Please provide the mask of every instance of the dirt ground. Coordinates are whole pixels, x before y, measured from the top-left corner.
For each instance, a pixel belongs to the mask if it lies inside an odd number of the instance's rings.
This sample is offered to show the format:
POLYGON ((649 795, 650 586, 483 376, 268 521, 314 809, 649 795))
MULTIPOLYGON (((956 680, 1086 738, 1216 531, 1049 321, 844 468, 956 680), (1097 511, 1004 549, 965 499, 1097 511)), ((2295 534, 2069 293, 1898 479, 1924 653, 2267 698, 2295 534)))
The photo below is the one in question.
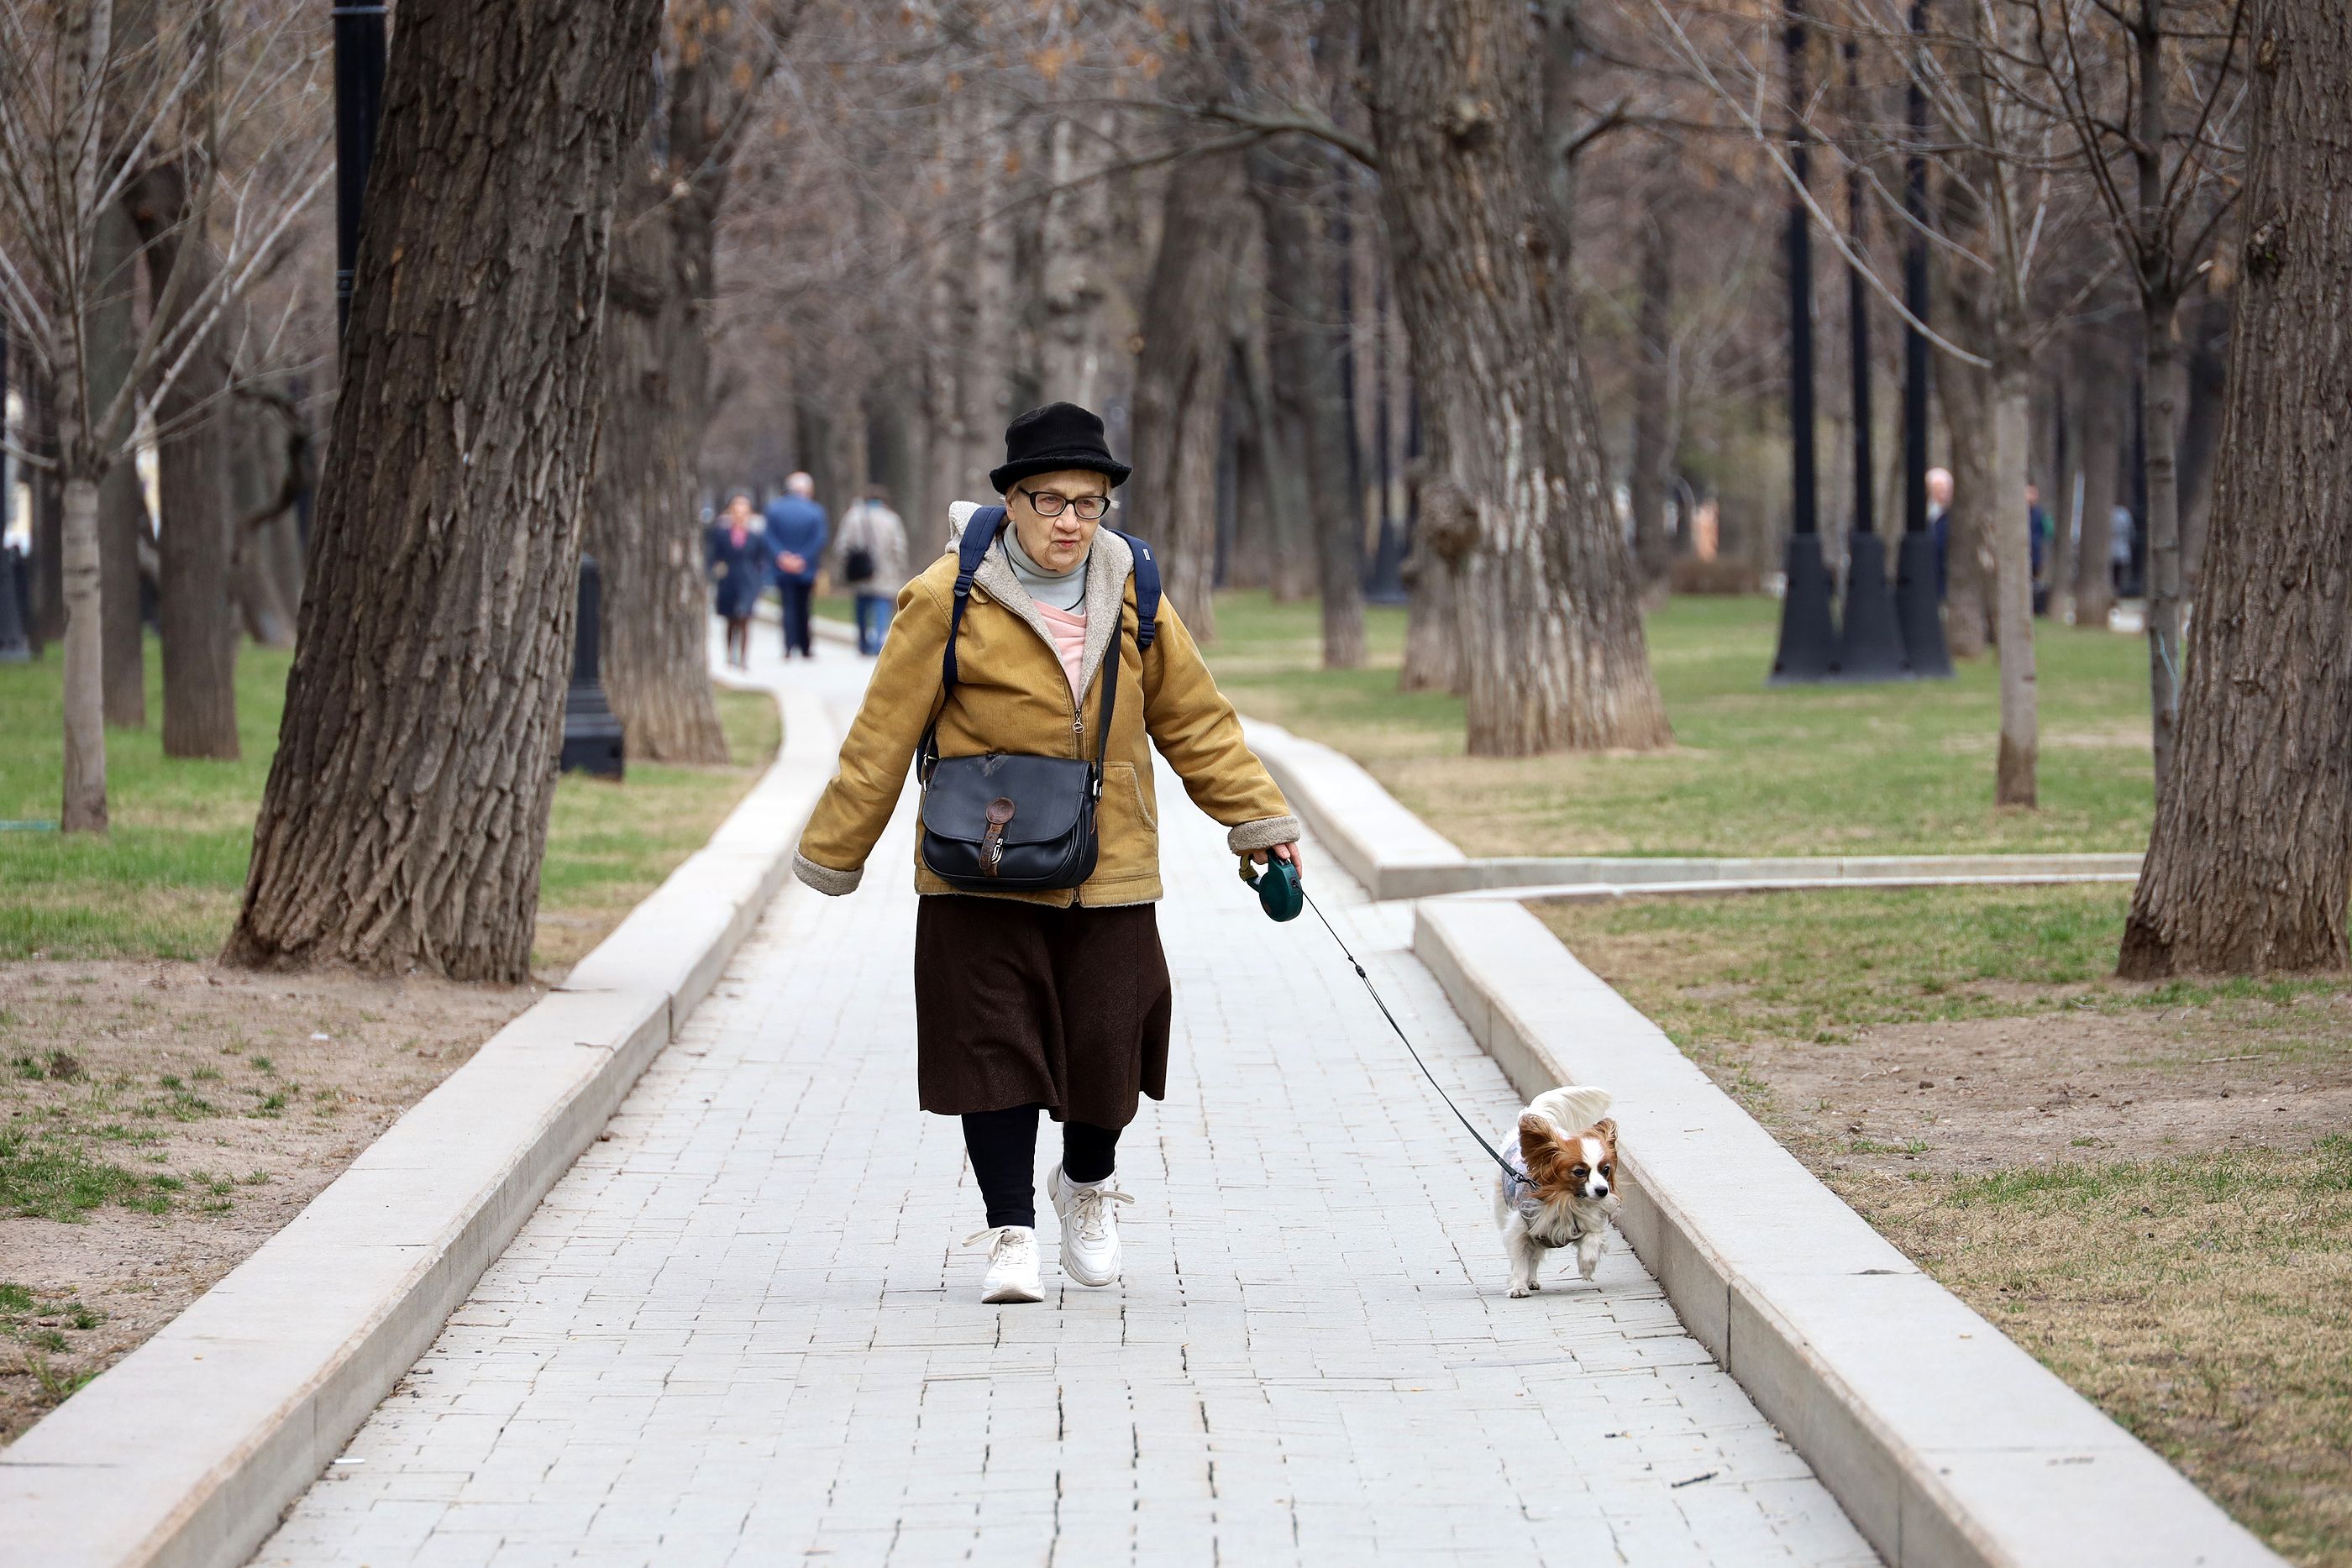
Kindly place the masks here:
MULTIPOLYGON (((1769 1088, 1776 1129, 1827 1170, 1974 1174, 2033 1163, 2136 1160, 2263 1146, 2302 1146, 2352 1126, 2352 1050, 2311 1049, 2201 1009, 2151 1013, 2059 1010, 2032 1015, 1866 1027, 1835 1048, 1802 1041, 1762 1040, 1739 1054, 1746 1071, 1769 1088)), ((2335 1017, 2338 1040, 2352 1040, 2352 996, 2305 998, 2304 1009, 2335 1017)))
POLYGON ((0 966, 0 1441, 11 1440, 44 1411, 151 1334, 278 1229, 393 1121, 543 992, 537 986, 501 990, 420 979, 385 981, 334 975, 260 976, 179 962, 34 962, 0 966))

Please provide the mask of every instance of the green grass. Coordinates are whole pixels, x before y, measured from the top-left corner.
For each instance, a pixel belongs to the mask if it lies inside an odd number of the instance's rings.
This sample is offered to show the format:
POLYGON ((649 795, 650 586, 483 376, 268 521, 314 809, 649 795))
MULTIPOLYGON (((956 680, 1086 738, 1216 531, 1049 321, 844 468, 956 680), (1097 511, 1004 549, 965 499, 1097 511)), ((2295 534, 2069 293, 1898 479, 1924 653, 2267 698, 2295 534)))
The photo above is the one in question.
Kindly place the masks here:
POLYGON ((2352 1563, 2352 1138, 2337 1134, 2306 1149, 2245 1148, 2123 1162, 2020 1167, 1985 1175, 1906 1181, 1880 1172, 1832 1176, 1833 1185, 1897 1245, 2068 1382, 2177 1465, 2277 1551, 2299 1563, 2341 1568, 2352 1563))
POLYGON ((1767 1039, 1840 1042, 1869 1026, 2017 1016, 2066 1008, 2140 1010, 2201 1007, 2261 1033, 2265 1050, 2284 1057, 2326 1047, 2340 1033, 2342 978, 2175 980, 2153 988, 2116 985, 2110 980, 2130 894, 2121 883, 2028 888, 1855 889, 1706 898, 1661 898, 1532 906, 1564 944, 1683 1046, 1736 1044, 1767 1039))
MULTIPOLYGON (((290 654, 247 646, 239 651, 236 680, 242 758, 235 762, 175 760, 162 756, 160 653, 148 639, 150 724, 144 730, 110 729, 107 736, 110 828, 105 836, 18 831, 0 834, 0 961, 29 956, 207 959, 219 950, 235 915, 249 855, 252 830, 278 730, 290 654)), ((566 776, 558 785, 541 877, 542 956, 554 963, 580 956, 583 933, 601 931, 703 841, 775 747, 779 732, 774 706, 764 695, 722 692, 718 700, 735 763, 726 769, 633 766, 624 785, 566 776)), ((56 821, 62 756, 58 658, 1 668, 0 820, 56 821)))
POLYGON ((158 1199, 168 1205, 164 1190, 152 1186, 155 1178, 143 1178, 121 1166, 92 1160, 69 1140, 0 1131, 0 1216, 72 1221, 110 1202, 152 1210, 158 1199))
POLYGON ((1447 695, 1395 691, 1405 626, 1402 610, 1372 610, 1368 618, 1370 668, 1336 673, 1319 668, 1319 610, 1313 601, 1278 606, 1262 592, 1221 594, 1211 660, 1221 685, 1243 709, 1336 747, 1364 763, 1403 803, 1471 854, 1706 854, 2137 851, 2145 846, 2151 809, 2145 647, 2137 639, 2044 625, 2037 645, 2042 719, 2041 810, 1996 810, 1991 800, 1998 711, 1997 667, 1990 657, 1964 666, 1954 680, 1861 687, 1767 688, 1780 607, 1767 599, 1677 598, 1649 621, 1649 648, 1677 744, 1664 753, 1499 759, 1465 757, 1462 703, 1447 695))

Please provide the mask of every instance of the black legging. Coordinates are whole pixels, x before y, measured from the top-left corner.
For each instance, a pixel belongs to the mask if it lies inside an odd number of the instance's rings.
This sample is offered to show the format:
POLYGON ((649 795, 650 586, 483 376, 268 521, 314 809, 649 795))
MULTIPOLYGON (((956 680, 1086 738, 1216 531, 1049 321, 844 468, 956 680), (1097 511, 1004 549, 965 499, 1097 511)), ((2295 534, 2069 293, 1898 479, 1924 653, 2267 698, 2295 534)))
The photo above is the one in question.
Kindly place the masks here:
MULTIPOLYGON (((986 1208, 988 1226, 1035 1226, 1034 1178, 1037 1119, 1043 1106, 1030 1105, 961 1116, 967 1150, 986 1208)), ((1065 1175, 1074 1183, 1103 1181, 1113 1173, 1118 1132, 1069 1120, 1062 1124, 1065 1175)))

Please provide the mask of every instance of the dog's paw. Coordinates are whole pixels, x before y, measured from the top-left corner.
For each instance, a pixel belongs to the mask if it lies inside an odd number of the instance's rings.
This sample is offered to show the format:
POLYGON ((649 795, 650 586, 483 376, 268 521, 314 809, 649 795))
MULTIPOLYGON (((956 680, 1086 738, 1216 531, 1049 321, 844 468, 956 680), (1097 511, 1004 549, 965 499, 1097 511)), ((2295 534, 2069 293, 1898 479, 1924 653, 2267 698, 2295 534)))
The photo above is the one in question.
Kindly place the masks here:
POLYGON ((1531 1284, 1514 1284, 1509 1289, 1508 1293, 1509 1299, 1521 1299, 1534 1292, 1538 1288, 1531 1284))

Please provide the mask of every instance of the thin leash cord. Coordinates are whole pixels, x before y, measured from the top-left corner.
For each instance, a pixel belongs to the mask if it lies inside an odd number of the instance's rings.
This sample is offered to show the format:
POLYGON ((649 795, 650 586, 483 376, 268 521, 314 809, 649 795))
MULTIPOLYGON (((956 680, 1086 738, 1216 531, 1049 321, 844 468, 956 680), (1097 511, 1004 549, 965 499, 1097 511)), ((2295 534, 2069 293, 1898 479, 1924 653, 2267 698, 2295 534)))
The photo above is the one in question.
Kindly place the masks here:
POLYGON ((1508 1177, 1522 1181, 1526 1177, 1489 1143, 1444 1091, 1370 981, 1366 969, 1302 885, 1300 893, 1307 907, 1313 910, 1339 946, 1391 1027, 1438 1094, 1474 1138, 1508 1177))

